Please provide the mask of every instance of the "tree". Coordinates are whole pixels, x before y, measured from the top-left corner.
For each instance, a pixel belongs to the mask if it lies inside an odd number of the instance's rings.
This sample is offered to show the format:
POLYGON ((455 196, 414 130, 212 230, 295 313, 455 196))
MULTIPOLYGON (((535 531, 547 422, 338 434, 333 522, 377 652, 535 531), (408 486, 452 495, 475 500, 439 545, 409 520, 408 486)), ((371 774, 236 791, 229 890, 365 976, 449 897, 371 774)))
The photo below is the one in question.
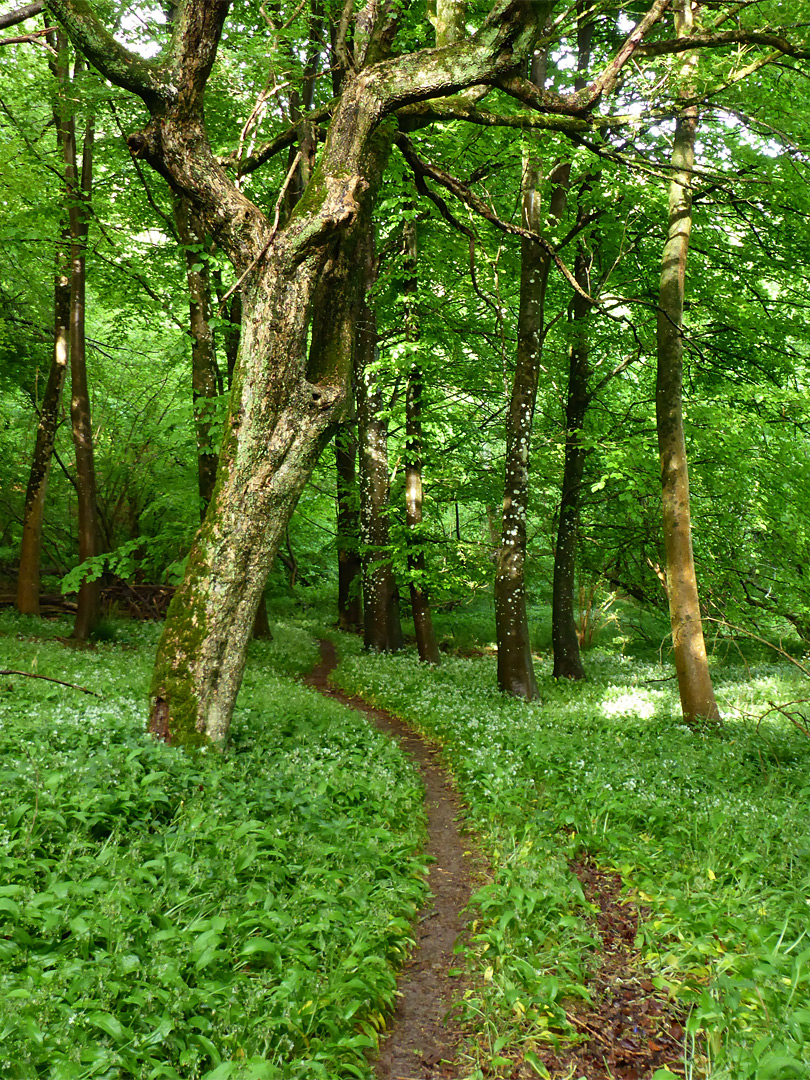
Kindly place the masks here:
MULTIPOLYGON (((658 320, 658 370, 656 388, 656 411, 662 487, 663 519, 667 571, 666 580, 679 689, 685 720, 719 719, 705 649, 692 546, 688 475, 682 411, 682 330, 686 264, 692 221, 691 195, 698 107, 688 103, 677 118, 672 158, 672 177, 669 190, 669 227, 662 263, 658 320)), ((692 0, 680 0, 675 9, 676 32, 679 37, 689 36, 693 28, 692 0)), ((693 87, 689 77, 697 56, 687 53, 684 65, 687 78, 683 96, 688 98, 693 87)))
POLYGON ((156 660, 150 728, 163 738, 184 744, 225 738, 243 669, 246 645, 269 566, 321 447, 346 412, 351 370, 351 348, 318 358, 317 368, 307 364, 306 347, 309 317, 317 286, 326 280, 353 306, 359 285, 353 266, 356 223, 379 185, 382 165, 378 131, 387 114, 412 101, 496 77, 509 70, 527 49, 537 24, 531 7, 513 2, 498 3, 475 38, 448 51, 424 52, 374 64, 398 25, 386 9, 362 26, 364 69, 345 81, 318 165, 288 224, 282 228, 267 219, 227 176, 211 152, 203 115, 203 95, 229 7, 224 1, 180 4, 170 45, 160 63, 144 61, 119 44, 87 5, 56 0, 50 6, 91 62, 114 83, 141 96, 152 117, 145 129, 130 137, 130 149, 164 175, 176 192, 192 200, 205 226, 234 264, 243 292, 243 331, 214 495, 168 617, 156 660))
MULTIPOLYGON (((53 322, 53 349, 47 384, 40 409, 33 458, 26 492, 16 600, 18 610, 25 614, 40 614, 40 574, 43 524, 47 489, 57 430, 62 393, 69 362, 69 330, 71 306, 70 263, 70 230, 66 208, 60 238, 55 251, 53 322)), ((73 110, 69 109, 69 74, 67 66, 67 37, 63 31, 51 38, 56 54, 50 65, 55 82, 54 106, 54 124, 59 155, 65 164, 70 158, 69 146, 75 146, 75 122, 73 110)))

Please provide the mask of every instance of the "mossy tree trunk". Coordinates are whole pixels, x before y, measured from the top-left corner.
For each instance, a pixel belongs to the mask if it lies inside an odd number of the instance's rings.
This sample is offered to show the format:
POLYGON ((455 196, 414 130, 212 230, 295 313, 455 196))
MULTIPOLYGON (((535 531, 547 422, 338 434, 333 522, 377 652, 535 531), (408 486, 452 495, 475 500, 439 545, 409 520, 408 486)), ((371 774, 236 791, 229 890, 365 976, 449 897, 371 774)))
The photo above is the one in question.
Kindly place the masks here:
POLYGON ((165 176, 176 194, 190 198, 204 228, 230 258, 241 281, 243 304, 242 332, 213 498, 189 555, 185 578, 174 597, 158 648, 153 680, 150 730, 180 745, 225 739, 244 667, 247 643, 267 573, 303 487, 324 444, 348 412, 354 338, 349 318, 338 320, 344 347, 307 356, 308 329, 317 291, 330 286, 333 303, 355 312, 360 287, 354 256, 358 227, 379 186, 383 151, 377 129, 386 116, 406 104, 505 76, 525 56, 537 29, 536 7, 516 0, 499 0, 477 34, 450 49, 428 50, 377 62, 397 23, 386 5, 369 5, 369 13, 378 13, 355 33, 356 71, 345 76, 324 147, 309 183, 286 224, 277 230, 214 160, 203 120, 203 96, 229 5, 227 0, 185 0, 179 4, 170 45, 156 62, 131 54, 106 30, 83 0, 50 0, 50 11, 65 24, 75 43, 109 80, 141 97, 153 119, 129 140, 130 150, 165 176))
POLYGON ((360 526, 363 591, 364 646, 370 650, 380 652, 398 651, 403 645, 397 585, 391 563, 388 518, 389 500, 388 423, 384 413, 379 374, 375 368, 378 350, 376 318, 370 293, 376 278, 376 261, 373 233, 370 220, 363 245, 364 291, 357 324, 356 382, 360 467, 360 526))
MULTIPOLYGON (((689 723, 699 717, 719 719, 704 642, 692 544, 689 488, 682 402, 683 317, 687 255, 692 225, 692 183, 698 115, 696 106, 685 106, 677 120, 671 164, 668 235, 663 254, 657 327, 657 352, 656 413, 662 487, 663 525, 667 567, 666 579, 676 668, 683 716, 689 723)), ((693 31, 693 14, 690 0, 679 0, 675 8, 676 33, 683 38, 693 31)), ((684 62, 684 96, 689 96, 690 74, 697 57, 691 55, 684 62)))

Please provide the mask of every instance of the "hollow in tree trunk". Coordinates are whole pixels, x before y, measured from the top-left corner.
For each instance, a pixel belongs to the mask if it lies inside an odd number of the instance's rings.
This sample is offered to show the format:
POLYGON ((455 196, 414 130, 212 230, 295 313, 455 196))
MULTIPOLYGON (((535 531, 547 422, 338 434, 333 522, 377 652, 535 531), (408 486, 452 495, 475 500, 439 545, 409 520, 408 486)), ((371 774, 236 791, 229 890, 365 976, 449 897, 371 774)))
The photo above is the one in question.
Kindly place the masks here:
MULTIPOLYGON (((719 719, 705 648, 692 545, 689 488, 682 405, 683 314, 686 264, 692 221, 691 192, 697 121, 697 106, 686 106, 677 119, 671 166, 668 236, 663 253, 657 331, 656 415, 662 486, 663 527, 667 566, 666 577, 677 679, 684 718, 689 723, 699 718, 719 719)), ((686 36, 692 32, 692 8, 690 0, 679 0, 675 17, 677 35, 686 36)), ((685 62, 687 81, 696 57, 688 56, 685 62)))

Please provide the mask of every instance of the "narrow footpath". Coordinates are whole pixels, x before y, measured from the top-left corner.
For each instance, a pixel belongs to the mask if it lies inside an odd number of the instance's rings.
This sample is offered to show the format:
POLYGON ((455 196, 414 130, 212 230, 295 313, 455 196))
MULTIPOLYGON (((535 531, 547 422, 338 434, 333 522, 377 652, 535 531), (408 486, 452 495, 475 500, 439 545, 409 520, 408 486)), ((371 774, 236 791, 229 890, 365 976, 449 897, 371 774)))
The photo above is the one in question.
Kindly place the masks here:
POLYGON ((437 752, 394 716, 340 692, 328 684, 328 676, 337 664, 333 643, 321 640, 321 662, 305 680, 313 689, 367 715, 380 730, 395 738, 417 766, 426 790, 425 804, 428 816, 428 841, 426 849, 432 860, 427 881, 432 896, 418 915, 415 931, 416 945, 411 958, 402 971, 398 985, 398 1002, 375 1067, 378 1080, 447 1080, 460 1075, 452 1064, 462 1034, 448 1015, 459 981, 447 974, 460 962, 454 959, 453 947, 464 926, 463 912, 472 892, 469 846, 460 835, 457 822, 461 807, 446 772, 436 762, 437 752))

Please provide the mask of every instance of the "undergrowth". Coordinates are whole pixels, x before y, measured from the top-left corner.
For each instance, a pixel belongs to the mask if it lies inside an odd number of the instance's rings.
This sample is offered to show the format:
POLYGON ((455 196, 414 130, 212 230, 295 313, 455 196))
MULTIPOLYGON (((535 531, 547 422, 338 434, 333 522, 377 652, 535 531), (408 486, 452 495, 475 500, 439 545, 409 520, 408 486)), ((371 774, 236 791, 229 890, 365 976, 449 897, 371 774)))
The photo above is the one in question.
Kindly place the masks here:
POLYGON ((777 664, 716 665, 714 675, 721 707, 728 718, 721 730, 699 731, 682 724, 675 686, 658 665, 596 650, 587 655, 588 683, 556 683, 544 663, 540 668, 540 703, 526 704, 496 692, 494 660, 447 658, 437 670, 425 667, 414 656, 361 656, 352 642, 336 674, 339 685, 397 713, 441 743, 493 867, 493 880, 476 895, 468 959, 477 976, 464 1004, 468 1023, 479 1035, 482 1069, 513 1066, 505 1054, 511 1045, 527 1048, 571 1035, 565 1006, 589 993, 586 983, 597 945, 586 918, 587 905, 568 861, 584 850, 621 872, 629 894, 650 910, 637 939, 645 960, 688 1012, 684 1052, 687 1075, 729 1080, 805 1077, 810 1074, 810 849, 806 817, 810 786, 810 741, 774 714, 758 727, 749 717, 772 701, 796 699, 798 672, 777 664))
POLYGON ((144 735, 148 684, 158 626, 115 623, 113 638, 87 650, 60 639, 71 624, 0 615, 2 665, 78 684, 101 696, 18 675, 0 678, 0 1072, 7 1080, 125 1080, 172 1080, 371 1076, 366 1058, 394 998, 394 972, 411 940, 410 921, 423 894, 423 860, 414 854, 424 835, 421 788, 397 748, 356 714, 286 678, 313 665, 318 643, 301 627, 275 625, 273 643, 254 643, 227 752, 180 753, 144 735))

